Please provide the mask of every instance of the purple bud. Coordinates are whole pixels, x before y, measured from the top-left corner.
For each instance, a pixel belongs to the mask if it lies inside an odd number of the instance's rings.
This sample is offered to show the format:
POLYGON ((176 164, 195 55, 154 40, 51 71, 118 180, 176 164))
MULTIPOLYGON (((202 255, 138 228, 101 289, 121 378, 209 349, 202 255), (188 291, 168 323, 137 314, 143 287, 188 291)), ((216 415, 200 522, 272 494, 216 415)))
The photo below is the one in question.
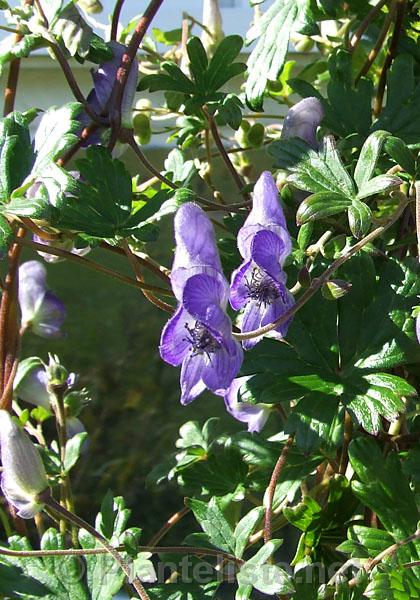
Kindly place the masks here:
POLYGON ((3 470, 1 478, 1 487, 4 495, 9 503, 15 507, 19 516, 26 519, 31 518, 43 509, 43 504, 39 502, 38 495, 48 489, 48 483, 46 473, 39 452, 27 435, 13 419, 7 411, 0 410, 0 444, 1 458, 3 470))
POLYGON ((262 403, 254 404, 237 399, 242 386, 253 376, 243 376, 233 380, 232 384, 226 392, 224 398, 227 411, 236 419, 242 422, 247 423, 248 427, 248 431, 252 433, 261 431, 265 424, 270 413, 270 406, 262 403))
POLYGON ((302 100, 290 108, 284 120, 281 138, 286 139, 294 137, 300 138, 307 142, 312 148, 317 149, 318 145, 316 137, 316 131, 324 116, 324 110, 320 100, 314 97, 309 97, 302 100))
POLYGON ((38 261, 29 261, 22 264, 19 269, 19 300, 21 311, 21 325, 25 328, 29 328, 36 334, 42 337, 49 338, 57 338, 62 336, 60 329, 65 319, 66 312, 63 303, 51 292, 47 289, 46 282, 46 270, 44 265, 38 261))
POLYGON ((65 237, 59 240, 49 241, 41 238, 35 234, 33 236, 33 241, 46 247, 46 252, 37 251, 38 255, 42 257, 47 263, 56 263, 61 262, 65 260, 65 258, 52 254, 48 253, 48 246, 53 246, 54 248, 58 248, 79 256, 84 256, 89 253, 91 249, 89 245, 83 248, 75 248, 74 243, 74 239, 71 237, 65 237))
POLYGON ((50 411, 50 397, 47 389, 48 379, 43 362, 37 357, 30 357, 20 362, 14 383, 14 390, 19 399, 37 406, 41 406, 45 409, 50 411))

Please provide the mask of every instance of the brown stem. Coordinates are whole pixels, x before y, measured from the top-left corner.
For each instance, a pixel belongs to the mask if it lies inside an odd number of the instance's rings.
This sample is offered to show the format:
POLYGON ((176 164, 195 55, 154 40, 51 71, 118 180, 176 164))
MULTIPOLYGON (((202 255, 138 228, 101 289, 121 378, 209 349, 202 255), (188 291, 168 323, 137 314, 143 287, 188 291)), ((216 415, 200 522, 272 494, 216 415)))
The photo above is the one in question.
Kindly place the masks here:
MULTIPOLYGON (((136 257, 133 253, 127 241, 123 239, 122 246, 124 251, 132 267, 135 274, 136 279, 139 283, 144 284, 144 278, 139 267, 136 257)), ((175 312, 175 308, 171 305, 161 300, 148 290, 142 289, 142 293, 148 301, 162 310, 171 314, 175 312)))
POLYGON ((139 20, 135 28, 127 49, 122 58, 120 66, 117 71, 115 81, 111 95, 109 105, 110 109, 109 111, 112 121, 112 134, 109 147, 112 150, 118 138, 119 132, 121 125, 121 109, 124 91, 127 81, 129 72, 138 50, 149 26, 162 4, 164 0, 151 0, 143 15, 139 20))
POLYGON ((31 231, 40 238, 47 241, 55 241, 61 238, 59 233, 54 233, 48 232, 42 229, 37 225, 28 217, 20 217, 20 220, 25 227, 31 231))
POLYGON ((77 527, 85 530, 96 539, 115 560, 119 565, 127 577, 130 583, 142 600, 150 600, 149 596, 138 578, 133 576, 132 570, 127 562, 113 546, 93 527, 78 516, 72 513, 60 505, 53 499, 49 490, 42 500, 48 507, 62 517, 66 519, 77 527))
POLYGON ((85 267, 89 268, 107 275, 124 283, 140 289, 143 289, 158 293, 167 296, 173 296, 173 293, 169 290, 156 286, 144 283, 141 283, 120 273, 114 271, 100 264, 62 249, 50 247, 50 246, 46 249, 45 245, 25 240, 16 240, 19 246, 25 246, 41 252, 45 252, 71 260, 80 264, 85 267))
POLYGON ((348 51, 353 52, 363 35, 371 23, 379 13, 383 7, 387 4, 388 0, 380 0, 369 12, 364 19, 360 24, 358 28, 352 37, 349 44, 348 51))
POLYGON ((266 490, 264 499, 265 507, 264 544, 271 540, 272 534, 273 503, 276 486, 282 470, 286 462, 287 456, 294 441, 294 434, 290 435, 284 446, 275 466, 271 476, 270 482, 266 490))
POLYGON ((148 545, 152 547, 157 545, 157 544, 175 524, 177 524, 184 516, 190 512, 190 507, 183 507, 182 509, 171 516, 156 534, 152 536, 150 540, 148 545))
MULTIPOLYGON (((10 63, 7 81, 5 90, 4 95, 4 105, 3 116, 7 116, 11 112, 14 110, 14 106, 16 97, 17 87, 20 69, 20 59, 15 57, 10 63)), ((18 42, 22 38, 19 34, 16 36, 18 42)))
POLYGON ((383 45, 387 34, 393 22, 396 9, 396 5, 393 4, 387 15, 374 47, 370 52, 364 64, 357 75, 355 79, 356 84, 360 79, 362 77, 367 74, 371 66, 377 57, 379 52, 383 45))
POLYGON ((227 167, 240 193, 242 193, 243 187, 244 185, 232 162, 231 161, 228 154, 225 149, 222 141, 220 137, 216 123, 213 117, 206 108, 202 108, 206 117, 215 143, 219 151, 221 156, 227 167))
MULTIPOLYGON (((146 255, 140 256, 136 253, 134 255, 137 261, 159 278, 163 280, 166 284, 170 285, 170 279, 169 275, 170 271, 146 255)), ((124 257, 125 253, 123 249, 119 247, 110 245, 105 242, 102 242, 98 245, 106 250, 124 257)))
POLYGON ((118 26, 119 20, 121 12, 124 2, 124 0, 117 0, 115 4, 112 16, 110 36, 110 40, 113 41, 117 40, 118 26))
POLYGON ((341 451, 340 461, 339 466, 339 474, 344 475, 346 471, 348 463, 348 448, 352 437, 353 427, 353 422, 350 414, 346 410, 344 421, 344 432, 343 445, 341 451))
POLYGON ((374 103, 374 115, 378 117, 382 109, 383 101, 387 78, 387 74, 397 50, 398 43, 402 29, 403 21, 406 5, 406 0, 395 0, 396 13, 394 29, 387 55, 384 62, 379 81, 377 93, 374 103))
POLYGON ((415 184, 415 194, 416 206, 415 210, 416 218, 416 228, 417 244, 418 256, 420 261, 420 181, 416 181, 415 184))
POLYGON ((338 268, 358 252, 366 245, 378 237, 392 225, 401 215, 407 205, 407 199, 404 197, 395 213, 387 223, 377 228, 351 247, 350 249, 334 261, 324 272, 320 277, 313 279, 311 285, 300 297, 293 306, 280 317, 273 322, 253 331, 242 333, 233 333, 234 337, 239 340, 251 339, 265 334, 275 329, 280 325, 287 321, 307 303, 338 268))

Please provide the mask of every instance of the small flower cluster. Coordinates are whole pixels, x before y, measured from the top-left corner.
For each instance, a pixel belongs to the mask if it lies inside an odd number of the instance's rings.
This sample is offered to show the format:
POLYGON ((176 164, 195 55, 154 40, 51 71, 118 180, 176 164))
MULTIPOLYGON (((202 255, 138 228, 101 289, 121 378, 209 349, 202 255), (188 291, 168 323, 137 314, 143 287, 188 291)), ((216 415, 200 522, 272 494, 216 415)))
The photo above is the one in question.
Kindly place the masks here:
MULTIPOLYGON (((260 431, 269 416, 270 405, 239 401, 240 390, 251 377, 236 378, 243 360, 242 349, 232 334, 231 322, 225 311, 228 301, 235 311, 241 311, 240 326, 242 332, 251 332, 276 321, 294 306, 294 298, 286 286, 286 275, 282 267, 293 248, 273 176, 267 171, 262 173, 254 188, 252 209, 238 233, 237 243, 243 262, 232 274, 230 288, 223 274, 211 222, 202 209, 192 203, 185 204, 177 212, 174 223, 176 247, 171 279, 172 288, 179 303, 177 311, 164 328, 161 336, 160 353, 163 360, 174 366, 181 366, 181 404, 188 404, 206 389, 223 396, 228 412, 238 420, 247 423, 249 432, 260 431)), ((299 137, 313 147, 317 148, 316 131, 325 113, 318 98, 306 98, 293 107, 286 116, 282 135, 284 139, 299 137)), ((274 329, 269 335, 280 340, 286 335, 291 318, 274 329)), ((261 340, 261 336, 256 335, 244 340, 242 346, 244 350, 249 350, 261 340)))

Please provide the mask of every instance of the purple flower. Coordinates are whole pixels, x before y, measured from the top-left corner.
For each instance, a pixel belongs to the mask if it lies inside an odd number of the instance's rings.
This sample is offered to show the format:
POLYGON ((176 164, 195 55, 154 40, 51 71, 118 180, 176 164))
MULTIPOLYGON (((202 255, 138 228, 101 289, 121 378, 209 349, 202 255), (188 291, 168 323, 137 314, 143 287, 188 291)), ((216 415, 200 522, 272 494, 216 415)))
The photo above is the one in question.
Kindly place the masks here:
POLYGON ((36 357, 31 357, 19 363, 18 369, 14 383, 14 389, 19 399, 34 405, 40 406, 49 411, 50 411, 50 396, 47 389, 48 381, 48 377, 44 366, 41 360, 36 357))
MULTIPOLYGON (((110 113, 108 104, 110 99, 117 74, 123 56, 127 50, 126 46, 112 40, 109 44, 114 54, 113 58, 99 66, 97 70, 92 73, 94 88, 88 95, 87 100, 90 107, 97 115, 107 116, 110 113)), ((138 61, 134 60, 131 65, 124 91, 121 107, 121 126, 128 128, 132 128, 132 107, 137 85, 138 69, 138 61)), ((95 133, 91 134, 84 145, 99 144, 101 141, 99 132, 95 130, 95 133)), ((83 127, 87 126, 91 121, 90 117, 85 113, 83 113, 78 117, 81 122, 83 127)))
POLYGON ((39 452, 27 435, 13 419, 7 411, 0 410, 0 440, 1 458, 3 470, 1 478, 1 489, 8 502, 16 508, 19 516, 26 519, 31 518, 43 509, 43 504, 39 502, 38 496, 48 488, 47 476, 39 452))
MULTIPOLYGON (((232 275, 230 302, 233 309, 238 310, 244 308, 241 325, 241 332, 252 331, 274 321, 284 314, 294 303, 293 295, 287 289, 285 284, 286 276, 282 270, 280 264, 283 248, 282 240, 274 233, 268 230, 261 230, 254 235, 251 244, 251 255, 249 260, 245 261, 232 275)), ((271 334, 280 339, 286 335, 290 320, 282 324, 271 334)), ((256 337, 249 340, 244 340, 243 345, 244 349, 250 349, 263 338, 256 337)))
POLYGON ((237 399, 241 388, 253 376, 244 376, 234 379, 231 385, 224 395, 224 399, 227 411, 230 414, 239 421, 247 423, 248 427, 248 431, 252 433, 261 431, 267 421, 270 411, 270 406, 262 403, 254 404, 237 399))
POLYGON ((171 282, 174 293, 178 301, 182 301, 183 289, 188 278, 195 274, 205 273, 217 279, 225 288, 227 304, 228 292, 228 286, 223 274, 212 224, 204 211, 197 205, 193 203, 185 203, 178 210, 175 216, 174 223, 176 247, 171 274, 171 282))
POLYGON ((316 131, 324 116, 324 110, 320 100, 314 97, 309 97, 300 101, 289 110, 284 120, 281 138, 286 139, 294 137, 300 138, 307 142, 312 148, 317 149, 318 145, 316 137, 316 131))
POLYGON ((251 244, 253 236, 260 230, 269 230, 277 234, 283 244, 281 255, 281 263, 283 264, 286 257, 290 254, 291 248, 291 241, 283 211, 279 201, 279 194, 273 177, 270 172, 264 171, 254 186, 253 201, 253 207, 238 234, 238 247, 241 254, 245 260, 249 260, 251 253, 251 244))
POLYGON ((164 327, 161 338, 160 353, 163 360, 174 366, 182 364, 180 381, 181 389, 181 404, 187 404, 193 400, 207 388, 214 392, 228 388, 239 370, 243 359, 242 347, 232 336, 230 320, 224 311, 225 299, 224 287, 217 278, 204 274, 196 274, 189 277, 184 286, 182 303, 175 314, 164 327))
POLYGON ((419 344, 420 344, 420 311, 416 318, 416 333, 419 344))
POLYGON ((176 248, 171 278, 172 288, 180 304, 176 312, 163 329, 160 346, 160 353, 163 360, 174 366, 182 365, 181 372, 181 404, 187 404, 193 400, 207 388, 214 392, 228 388, 239 370, 243 359, 243 353, 240 345, 232 336, 231 323, 225 311, 229 295, 229 286, 223 274, 211 223, 203 210, 193 203, 185 203, 178 211, 175 217, 175 230, 176 248))
POLYGON ((29 261, 22 264, 19 269, 19 300, 21 311, 21 326, 25 328, 29 328, 36 334, 42 337, 49 338, 57 338, 62 336, 60 329, 65 319, 66 313, 63 303, 51 292, 47 289, 46 282, 46 270, 44 265, 38 261, 29 261))

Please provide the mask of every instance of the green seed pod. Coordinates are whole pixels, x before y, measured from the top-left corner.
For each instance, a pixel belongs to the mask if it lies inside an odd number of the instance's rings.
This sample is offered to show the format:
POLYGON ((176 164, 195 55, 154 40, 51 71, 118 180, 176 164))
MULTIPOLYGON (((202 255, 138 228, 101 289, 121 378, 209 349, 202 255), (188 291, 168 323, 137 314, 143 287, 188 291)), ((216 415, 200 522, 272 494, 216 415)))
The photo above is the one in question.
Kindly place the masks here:
POLYGON ((136 141, 141 145, 145 145, 149 143, 151 139, 151 123, 147 113, 141 112, 134 115, 133 121, 133 128, 136 141))
POLYGON ((89 14, 97 14, 103 11, 103 7, 101 2, 99 1, 101 0, 77 0, 77 2, 84 12, 88 13, 89 14))

